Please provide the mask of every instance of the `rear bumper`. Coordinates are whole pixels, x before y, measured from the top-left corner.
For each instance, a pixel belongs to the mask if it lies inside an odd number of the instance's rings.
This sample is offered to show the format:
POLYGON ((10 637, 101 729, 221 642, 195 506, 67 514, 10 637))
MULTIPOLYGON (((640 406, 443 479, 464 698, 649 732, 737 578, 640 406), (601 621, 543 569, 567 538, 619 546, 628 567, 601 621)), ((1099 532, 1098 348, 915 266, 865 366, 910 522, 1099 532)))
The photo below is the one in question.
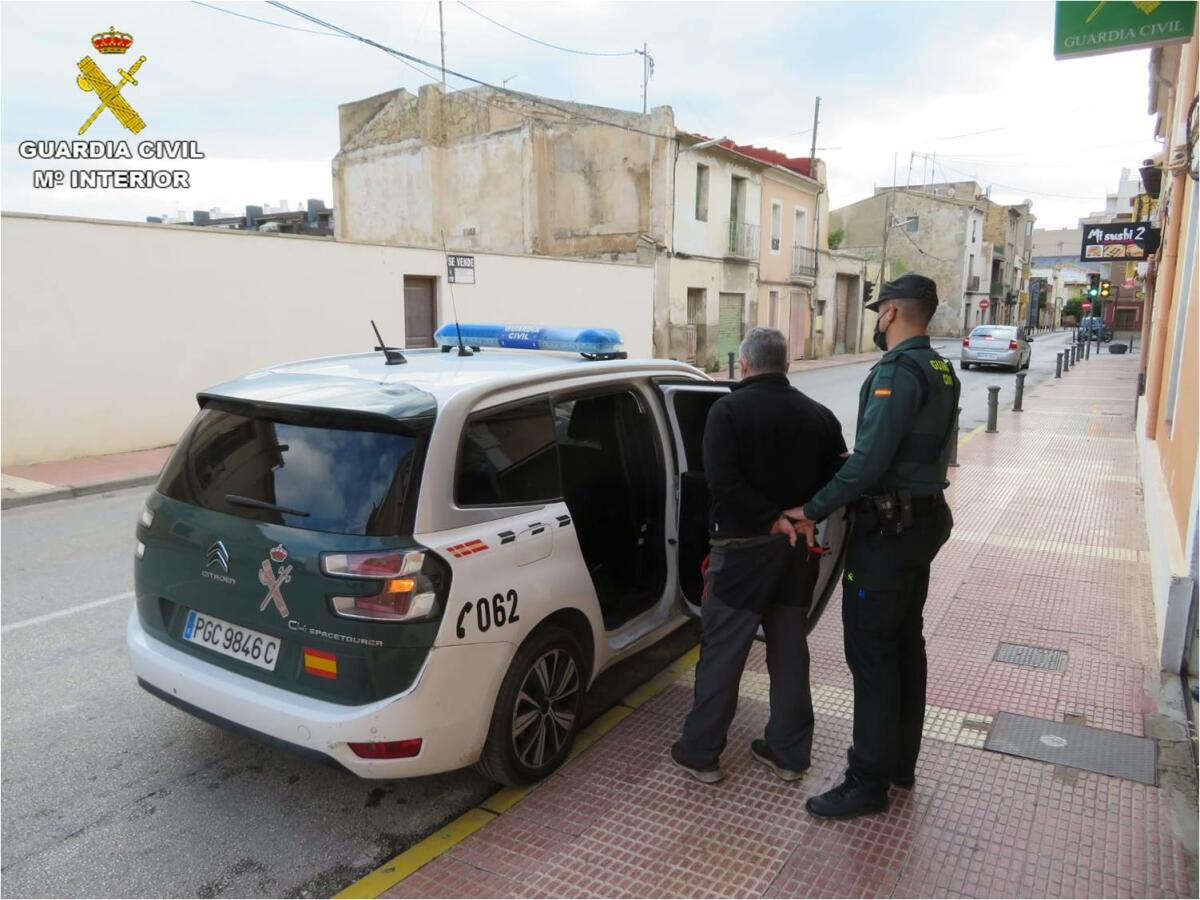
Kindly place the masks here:
POLYGON ((963 347, 961 353, 960 361, 980 365, 1015 366, 1019 364, 1020 350, 984 351, 963 347), (983 357, 983 353, 992 354, 988 357, 983 357))
POLYGON ((399 778, 429 775, 461 768, 476 761, 483 746, 499 686, 515 648, 505 642, 434 648, 415 684, 404 693, 362 706, 344 706, 306 697, 254 681, 177 650, 144 631, 135 608, 128 620, 126 638, 131 664, 140 684, 152 693, 196 716, 307 755, 323 757, 363 778, 399 778), (412 759, 370 760, 355 756, 348 743, 423 739, 421 753, 412 759))

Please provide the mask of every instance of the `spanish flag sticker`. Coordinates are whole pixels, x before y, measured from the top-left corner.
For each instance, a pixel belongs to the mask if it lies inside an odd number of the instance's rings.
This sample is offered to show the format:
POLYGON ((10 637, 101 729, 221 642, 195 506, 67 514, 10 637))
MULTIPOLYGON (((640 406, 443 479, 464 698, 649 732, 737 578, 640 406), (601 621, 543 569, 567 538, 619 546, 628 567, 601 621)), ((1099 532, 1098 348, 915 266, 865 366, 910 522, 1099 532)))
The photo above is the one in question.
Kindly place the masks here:
POLYGON ((887 397, 891 396, 892 392, 891 388, 876 388, 874 391, 874 396, 879 397, 887 397))
POLYGON ((337 660, 335 654, 308 648, 304 648, 304 655, 305 673, 330 679, 337 679, 337 660))

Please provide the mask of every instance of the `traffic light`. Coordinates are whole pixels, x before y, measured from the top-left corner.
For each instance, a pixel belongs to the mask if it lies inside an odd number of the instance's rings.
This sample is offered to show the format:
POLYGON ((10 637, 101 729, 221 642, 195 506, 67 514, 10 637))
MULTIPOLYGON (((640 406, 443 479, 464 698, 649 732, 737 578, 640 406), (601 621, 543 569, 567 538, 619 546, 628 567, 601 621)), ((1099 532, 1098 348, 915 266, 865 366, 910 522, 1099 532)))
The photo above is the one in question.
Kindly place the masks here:
POLYGON ((864 306, 869 303, 870 303, 873 295, 875 286, 874 282, 868 280, 864 280, 863 289, 863 302, 864 306))
POLYGON ((1100 281, 1099 294, 1100 299, 1108 299, 1111 295, 1111 282, 1107 280, 1100 281))
POLYGON ((1093 300, 1099 297, 1100 293, 1100 277, 1098 274, 1089 275, 1089 286, 1087 290, 1087 296, 1089 300, 1093 300))

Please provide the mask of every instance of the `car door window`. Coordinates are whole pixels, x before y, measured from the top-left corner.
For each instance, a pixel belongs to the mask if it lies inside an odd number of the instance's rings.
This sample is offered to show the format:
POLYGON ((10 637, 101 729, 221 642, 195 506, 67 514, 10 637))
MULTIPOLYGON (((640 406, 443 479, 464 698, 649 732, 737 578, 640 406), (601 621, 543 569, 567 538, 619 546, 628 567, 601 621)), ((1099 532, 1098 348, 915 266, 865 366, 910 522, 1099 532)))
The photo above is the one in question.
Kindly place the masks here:
POLYGON ((542 503, 561 497, 558 453, 555 444, 555 430, 548 396, 535 399, 482 412, 469 416, 465 429, 455 479, 455 496, 458 506, 491 506, 542 503))

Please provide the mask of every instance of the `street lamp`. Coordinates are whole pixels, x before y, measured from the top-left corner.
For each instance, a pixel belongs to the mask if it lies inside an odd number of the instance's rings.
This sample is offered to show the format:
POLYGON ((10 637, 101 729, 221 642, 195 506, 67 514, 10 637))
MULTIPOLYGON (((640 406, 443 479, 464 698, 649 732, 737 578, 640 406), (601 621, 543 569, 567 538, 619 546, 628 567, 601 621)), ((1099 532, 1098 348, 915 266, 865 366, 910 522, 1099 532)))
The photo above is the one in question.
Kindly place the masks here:
POLYGON ((721 143, 728 141, 729 137, 722 137, 720 138, 706 140, 696 144, 685 147, 678 152, 684 152, 702 150, 721 143))

